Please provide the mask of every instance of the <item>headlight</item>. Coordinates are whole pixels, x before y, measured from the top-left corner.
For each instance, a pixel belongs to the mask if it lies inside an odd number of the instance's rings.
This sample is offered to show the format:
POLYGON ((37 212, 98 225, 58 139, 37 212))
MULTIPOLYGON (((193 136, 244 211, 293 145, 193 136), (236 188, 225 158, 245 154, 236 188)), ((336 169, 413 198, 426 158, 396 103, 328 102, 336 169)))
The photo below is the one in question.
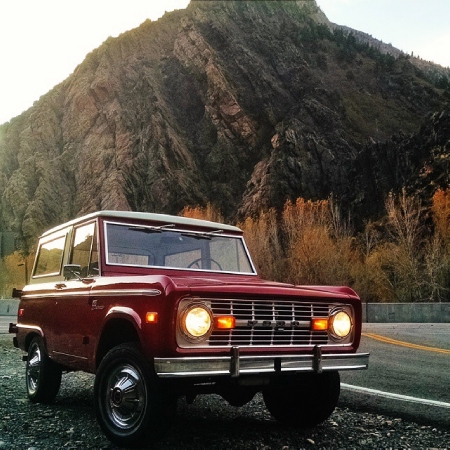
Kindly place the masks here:
POLYGON ((213 322, 212 313, 209 308, 203 305, 192 305, 186 309, 181 318, 181 326, 184 333, 188 338, 197 340, 206 336, 211 332, 213 322))
POLYGON ((350 334, 352 330, 352 319, 348 312, 341 310, 332 313, 331 318, 330 326, 330 330, 332 334, 336 337, 340 339, 346 338, 350 334))

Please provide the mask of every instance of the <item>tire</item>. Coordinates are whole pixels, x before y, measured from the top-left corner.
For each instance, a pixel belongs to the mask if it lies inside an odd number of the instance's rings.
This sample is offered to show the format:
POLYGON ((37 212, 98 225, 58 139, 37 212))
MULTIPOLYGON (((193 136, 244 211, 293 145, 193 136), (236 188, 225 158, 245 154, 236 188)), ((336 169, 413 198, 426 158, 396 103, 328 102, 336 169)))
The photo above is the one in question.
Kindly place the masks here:
POLYGON ((173 412, 173 404, 169 400, 165 401, 165 396, 159 381, 150 364, 144 357, 138 346, 130 343, 119 345, 110 350, 99 365, 94 384, 95 408, 98 423, 109 440, 119 446, 134 446, 154 442, 156 437, 160 437, 168 427, 169 423, 168 411, 173 412))
POLYGON ((28 349, 28 355, 26 367, 26 387, 29 400, 34 403, 52 403, 60 389, 62 372, 61 367, 50 360, 46 353, 43 341, 41 337, 35 337, 32 340, 28 349))
POLYGON ((263 390, 263 397, 267 408, 274 418, 283 423, 301 428, 311 428, 325 421, 333 412, 338 402, 340 391, 340 377, 338 371, 334 372, 327 372, 319 374, 303 374, 287 380, 278 380, 263 390))

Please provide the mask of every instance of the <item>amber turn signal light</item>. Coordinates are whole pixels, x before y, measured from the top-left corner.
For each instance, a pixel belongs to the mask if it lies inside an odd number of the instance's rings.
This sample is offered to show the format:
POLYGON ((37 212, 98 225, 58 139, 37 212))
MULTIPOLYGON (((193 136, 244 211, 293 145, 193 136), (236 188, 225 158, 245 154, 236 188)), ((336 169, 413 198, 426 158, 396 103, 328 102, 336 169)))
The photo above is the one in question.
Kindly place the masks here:
POLYGON ((158 313, 156 312, 147 312, 146 315, 146 323, 150 323, 154 324, 158 323, 158 313))
POLYGON ((234 316, 221 316, 215 318, 215 325, 216 329, 231 329, 235 328, 236 324, 236 320, 234 316))
POLYGON ((313 318, 311 322, 311 327, 313 331, 327 331, 328 329, 328 318, 313 318))

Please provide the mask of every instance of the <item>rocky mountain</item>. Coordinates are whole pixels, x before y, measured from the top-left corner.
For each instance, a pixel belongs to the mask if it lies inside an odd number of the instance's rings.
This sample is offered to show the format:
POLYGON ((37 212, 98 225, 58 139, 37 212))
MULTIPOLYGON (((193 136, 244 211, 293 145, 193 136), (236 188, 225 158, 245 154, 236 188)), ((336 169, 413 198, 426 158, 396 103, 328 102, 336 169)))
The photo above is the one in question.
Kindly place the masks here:
POLYGON ((71 76, 39 99, 29 110, 0 127, 0 229, 17 231, 27 241, 54 224, 97 209, 118 209, 178 213, 186 206, 213 204, 221 209, 227 220, 258 213, 263 208, 282 206, 288 198, 321 199, 333 194, 343 206, 360 219, 378 214, 384 197, 390 190, 408 186, 429 197, 433 188, 448 181, 448 175, 429 179, 428 164, 442 164, 441 150, 448 153, 449 90, 412 64, 408 55, 393 56, 383 52, 343 28, 331 24, 313 0, 281 1, 192 1, 187 9, 167 14, 157 22, 145 21, 140 27, 108 40, 88 55, 71 76))

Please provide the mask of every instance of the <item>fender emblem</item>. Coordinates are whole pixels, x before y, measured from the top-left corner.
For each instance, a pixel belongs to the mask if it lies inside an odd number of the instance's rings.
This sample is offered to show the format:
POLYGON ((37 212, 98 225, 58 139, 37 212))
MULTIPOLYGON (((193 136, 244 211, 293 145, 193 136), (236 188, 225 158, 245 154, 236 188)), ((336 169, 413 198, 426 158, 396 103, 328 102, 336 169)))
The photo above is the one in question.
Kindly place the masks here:
POLYGON ((96 299, 94 299, 91 304, 92 310, 100 310, 104 309, 104 305, 98 305, 98 300, 96 299))

